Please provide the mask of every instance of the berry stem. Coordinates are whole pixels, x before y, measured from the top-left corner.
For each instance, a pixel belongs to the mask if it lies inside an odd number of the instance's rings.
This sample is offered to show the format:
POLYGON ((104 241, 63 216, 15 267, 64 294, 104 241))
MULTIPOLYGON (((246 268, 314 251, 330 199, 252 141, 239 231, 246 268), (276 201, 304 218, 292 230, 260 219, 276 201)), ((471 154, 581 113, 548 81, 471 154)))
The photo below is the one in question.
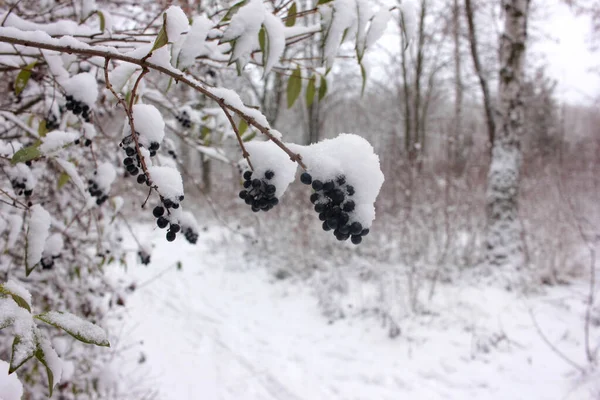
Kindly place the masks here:
POLYGON ((219 104, 229 121, 236 135, 239 144, 242 151, 242 155, 247 162, 251 170, 254 170, 253 166, 251 162, 249 154, 244 146, 242 138, 237 126, 227 108, 225 107, 224 102, 219 102, 219 104))

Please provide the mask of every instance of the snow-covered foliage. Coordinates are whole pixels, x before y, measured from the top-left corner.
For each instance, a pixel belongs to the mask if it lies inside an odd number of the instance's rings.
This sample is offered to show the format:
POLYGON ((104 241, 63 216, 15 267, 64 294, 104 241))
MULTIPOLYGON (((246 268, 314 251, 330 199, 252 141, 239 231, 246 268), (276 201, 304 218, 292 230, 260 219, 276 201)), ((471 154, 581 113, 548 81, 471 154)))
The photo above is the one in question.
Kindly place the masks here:
MULTIPOLYGON (((265 80, 274 72, 287 76, 288 105, 292 105, 304 89, 308 103, 327 95, 327 75, 337 55, 345 30, 348 40, 354 40, 359 62, 386 28, 390 13, 384 7, 377 11, 365 0, 335 0, 331 3, 315 4, 312 12, 303 13, 294 1, 277 10, 273 4, 255 0, 224 6, 219 2, 190 10, 174 5, 164 10, 156 2, 143 1, 124 6, 118 2, 86 0, 67 4, 39 1, 13 7, 1 6, 0 53, 3 81, 11 87, 2 95, 7 105, 0 114, 0 128, 10 136, 0 138, 0 161, 5 180, 0 181, 0 248, 4 251, 0 264, 6 297, 1 299, 3 327, 10 323, 17 338, 11 366, 21 363, 20 376, 27 376, 26 394, 38 395, 42 384, 28 358, 36 357, 47 370, 49 389, 55 388, 67 399, 83 393, 94 398, 102 367, 110 355, 101 349, 68 351, 60 347, 52 349, 58 335, 50 328, 36 325, 39 320, 60 328, 81 341, 106 346, 109 340, 98 328, 66 312, 71 312, 102 325, 113 305, 124 305, 122 284, 106 278, 105 270, 127 264, 127 252, 137 253, 145 264, 151 263, 151 249, 138 241, 135 249, 123 247, 121 229, 131 226, 128 220, 153 216, 159 229, 166 228, 168 242, 182 236, 194 245, 202 234, 191 207, 201 207, 201 202, 184 196, 188 175, 179 152, 184 145, 194 150, 205 160, 215 159, 233 166, 232 157, 220 146, 237 143, 255 177, 274 205, 295 179, 298 165, 317 176, 321 160, 308 148, 297 149, 286 140, 286 132, 273 129, 264 109, 256 106, 258 96, 249 96, 224 84, 225 63, 235 63, 239 74, 259 68, 265 80), (301 54, 302 43, 322 38, 323 58, 317 68, 301 54), (322 26, 309 22, 311 13, 321 13, 322 26), (154 205, 151 213, 134 214, 148 203, 154 205), (25 283, 33 296, 19 290, 18 282, 25 283), (34 316, 32 309, 48 311, 34 316), (267 141, 251 141, 261 135, 267 141)), ((341 164, 350 182, 366 191, 358 195, 354 218, 369 227, 374 216, 373 205, 383 178, 364 142, 352 150, 366 159, 351 166, 343 149, 352 147, 349 138, 328 157, 341 164), (371 187, 361 186, 362 179, 369 179, 371 187)), ((10 343, 1 344, 0 354, 10 354, 10 343)))

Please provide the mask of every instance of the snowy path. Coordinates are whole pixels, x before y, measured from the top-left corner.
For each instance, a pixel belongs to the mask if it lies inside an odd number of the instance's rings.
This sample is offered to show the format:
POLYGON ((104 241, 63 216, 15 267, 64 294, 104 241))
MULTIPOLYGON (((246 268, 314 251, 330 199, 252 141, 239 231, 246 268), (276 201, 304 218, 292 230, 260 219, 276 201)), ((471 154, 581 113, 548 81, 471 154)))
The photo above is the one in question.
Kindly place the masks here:
MULTIPOLYGON (((525 302, 514 299, 511 294, 493 289, 477 290, 468 287, 443 289, 434 310, 441 316, 412 318, 401 322, 402 335, 391 341, 375 318, 349 318, 330 325, 319 312, 316 299, 307 287, 291 281, 274 281, 261 268, 248 269, 239 265, 242 261, 234 246, 214 254, 203 244, 193 247, 180 240, 172 244, 158 239, 152 264, 129 272, 140 285, 170 266, 169 272, 139 288, 128 300, 128 311, 124 329, 131 339, 143 340, 144 364, 137 364, 139 349, 128 352, 127 370, 147 387, 156 390, 156 399, 342 400, 433 399, 591 399, 589 392, 573 386, 575 372, 544 345, 534 329, 525 302), (184 263, 180 272, 174 266, 179 259, 184 263)), ((534 306, 547 335, 574 360, 582 361, 580 318, 561 298, 562 292, 557 296, 540 298, 534 306)))

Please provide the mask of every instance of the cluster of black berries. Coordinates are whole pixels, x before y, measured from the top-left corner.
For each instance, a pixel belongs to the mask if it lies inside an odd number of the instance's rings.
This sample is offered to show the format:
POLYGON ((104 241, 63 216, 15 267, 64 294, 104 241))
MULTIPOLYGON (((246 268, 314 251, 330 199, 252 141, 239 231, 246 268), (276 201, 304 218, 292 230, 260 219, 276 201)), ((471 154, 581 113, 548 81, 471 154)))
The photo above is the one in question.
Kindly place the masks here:
POLYGON ((313 180, 309 173, 305 172, 301 175, 301 182, 307 185, 311 185, 315 192, 310 196, 310 200, 314 205, 314 209, 319 215, 319 219, 323 221, 322 228, 326 231, 333 231, 334 236, 340 241, 344 241, 350 238, 353 244, 357 244, 361 243, 363 237, 369 233, 369 229, 364 229, 360 222, 351 220, 351 214, 355 208, 355 202, 351 199, 355 192, 354 187, 346 183, 345 177, 342 174, 334 179, 323 182, 319 180, 313 180))
POLYGON ((28 178, 25 177, 21 178, 14 178, 11 180, 11 184, 13 189, 16 194, 20 195, 24 195, 28 197, 32 195, 32 189, 27 189, 27 179, 28 178))
POLYGON ((58 129, 59 127, 59 122, 57 117, 54 113, 50 112, 47 117, 45 122, 46 128, 48 131, 52 131, 58 129))
POLYGON ((261 210, 264 211, 268 211, 278 204, 279 200, 275 195, 277 187, 270 182, 275 175, 274 171, 268 170, 265 173, 263 178, 259 179, 258 178, 252 179, 252 171, 246 171, 243 175, 244 181, 243 185, 245 189, 239 193, 239 197, 245 201, 245 203, 251 206, 252 211, 257 212, 261 210))
POLYGON ((183 127, 187 129, 191 127, 191 122, 189 114, 188 115, 187 111, 183 110, 176 118, 176 119, 182 126, 183 127))
MULTIPOLYGON (((133 136, 129 135, 121 141, 120 145, 124 150, 126 154, 126 158, 123 160, 123 164, 127 172, 132 176, 137 176, 137 182, 140 184, 152 185, 150 181, 145 173, 140 174, 141 164, 140 158, 136 151, 133 136)), ((160 147, 159 142, 151 142, 149 149, 150 155, 151 157, 155 156, 157 151, 160 147)), ((144 147, 141 143, 139 147, 144 147)))
MULTIPOLYGON (((86 138, 84 142, 84 144, 87 148, 88 147, 92 144, 92 142, 91 140, 86 138)), ((81 140, 79 139, 77 139, 73 142, 77 145, 79 145, 81 142, 81 140)))
POLYGON ((65 104, 66 109, 72 111, 76 115, 81 114, 83 119, 87 122, 90 122, 90 117, 89 113, 91 108, 86 104, 77 100, 75 100, 73 96, 67 94, 66 99, 66 106, 65 104))
POLYGON ((199 236, 197 232, 195 231, 190 227, 186 227, 183 229, 183 233, 187 241, 192 244, 196 244, 199 236))
POLYGON ((97 183, 93 179, 89 179, 88 182, 89 188, 88 186, 88 191, 92 197, 96 197, 96 204, 100 206, 101 205, 108 199, 108 195, 103 192, 99 187, 97 183))
MULTIPOLYGON (((163 229, 170 225, 166 234, 166 239, 170 242, 175 241, 176 235, 181 229, 180 225, 176 223, 171 223, 165 216, 165 210, 168 214, 170 208, 177 209, 180 205, 172 200, 163 198, 161 197, 162 205, 156 206, 153 210, 153 216, 158 219, 156 221, 158 228, 163 229)), ((183 195, 179 197, 179 201, 183 201, 184 197, 183 195)))
POLYGON ((140 261, 143 265, 147 265, 150 263, 151 259, 151 255, 144 250, 142 249, 141 248, 138 252, 138 256, 140 261))

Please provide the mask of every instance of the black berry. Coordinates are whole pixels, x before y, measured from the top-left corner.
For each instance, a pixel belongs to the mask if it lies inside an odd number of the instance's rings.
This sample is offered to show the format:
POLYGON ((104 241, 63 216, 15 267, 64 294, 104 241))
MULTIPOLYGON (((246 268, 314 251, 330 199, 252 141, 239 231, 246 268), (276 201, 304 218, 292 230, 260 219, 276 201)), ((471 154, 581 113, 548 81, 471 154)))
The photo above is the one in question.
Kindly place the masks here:
POLYGON ((310 185, 312 182, 312 177, 309 173, 305 172, 301 174, 300 179, 302 183, 306 185, 310 185))
POLYGON ((166 234, 166 237, 167 241, 171 242, 175 240, 176 238, 176 233, 172 231, 168 231, 166 234))
POLYGON ((154 217, 158 218, 164 215, 164 211, 165 211, 163 207, 161 206, 157 206, 153 209, 153 213, 154 217))

